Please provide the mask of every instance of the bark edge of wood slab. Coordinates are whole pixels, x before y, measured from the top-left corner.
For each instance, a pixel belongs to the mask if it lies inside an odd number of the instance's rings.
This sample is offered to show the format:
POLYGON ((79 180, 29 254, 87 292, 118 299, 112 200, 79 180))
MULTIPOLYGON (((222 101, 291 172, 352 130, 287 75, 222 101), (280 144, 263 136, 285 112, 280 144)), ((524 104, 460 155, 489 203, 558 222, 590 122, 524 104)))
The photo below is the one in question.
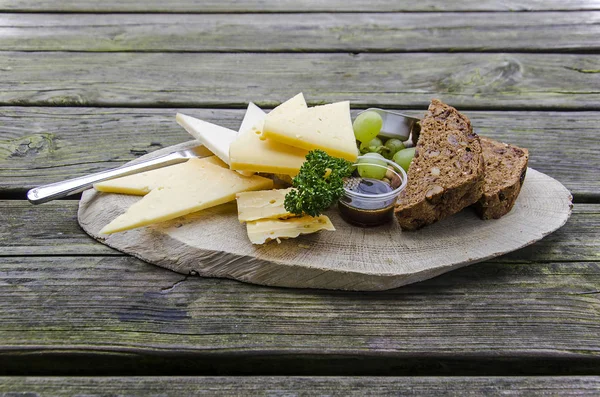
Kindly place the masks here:
MULTIPOLYGON (((338 230, 334 232, 326 231, 289 240, 275 241, 259 246, 251 244, 247 237, 245 225, 239 224, 235 203, 226 204, 159 224, 105 236, 99 236, 99 230, 141 197, 96 192, 92 189, 85 191, 79 204, 78 221, 84 231, 100 242, 150 263, 179 273, 232 279, 255 284, 284 287, 373 291, 390 289, 431 278, 452 270, 504 254, 534 243, 564 225, 571 214, 572 200, 570 192, 559 182, 544 174, 529 168, 519 197, 512 211, 499 220, 481 221, 470 208, 416 232, 402 232, 396 222, 375 228, 360 228, 346 224, 333 209, 327 213, 338 230)), ((139 161, 197 145, 195 140, 153 152, 134 161, 139 161)))

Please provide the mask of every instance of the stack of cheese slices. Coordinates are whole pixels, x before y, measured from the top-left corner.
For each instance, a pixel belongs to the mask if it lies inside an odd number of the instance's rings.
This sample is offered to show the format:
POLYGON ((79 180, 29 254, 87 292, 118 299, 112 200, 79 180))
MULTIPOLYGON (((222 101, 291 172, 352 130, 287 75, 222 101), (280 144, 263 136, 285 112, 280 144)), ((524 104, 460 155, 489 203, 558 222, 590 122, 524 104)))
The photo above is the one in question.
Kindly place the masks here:
POLYGON ((283 204, 287 189, 273 190, 273 174, 292 177, 298 173, 308 151, 318 148, 333 156, 355 161, 358 154, 353 131, 348 101, 312 107, 308 107, 301 92, 266 114, 251 102, 238 132, 182 114, 177 114, 176 121, 216 156, 191 159, 184 163, 108 181, 93 185, 96 190, 104 192, 139 195, 144 196, 101 230, 104 235, 128 230, 168 220, 238 199, 238 214, 240 222, 246 222, 249 239, 256 244, 261 244, 267 241, 293 237, 322 230, 335 230, 329 219, 324 215, 317 217, 304 216, 296 217, 286 211, 283 204))

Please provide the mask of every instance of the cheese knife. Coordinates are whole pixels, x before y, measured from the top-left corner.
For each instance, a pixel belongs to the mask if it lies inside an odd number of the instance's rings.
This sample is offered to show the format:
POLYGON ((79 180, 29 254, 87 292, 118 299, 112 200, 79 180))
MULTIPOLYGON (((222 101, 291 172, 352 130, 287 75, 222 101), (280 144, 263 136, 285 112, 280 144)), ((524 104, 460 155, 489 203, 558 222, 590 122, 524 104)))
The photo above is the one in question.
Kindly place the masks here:
POLYGON ((168 166, 184 162, 193 157, 205 157, 207 153, 205 146, 198 146, 193 148, 178 151, 152 159, 134 164, 83 176, 59 182, 45 185, 34 188, 27 192, 27 198, 33 204, 39 204, 78 193, 90 188, 96 183, 138 173, 168 166))

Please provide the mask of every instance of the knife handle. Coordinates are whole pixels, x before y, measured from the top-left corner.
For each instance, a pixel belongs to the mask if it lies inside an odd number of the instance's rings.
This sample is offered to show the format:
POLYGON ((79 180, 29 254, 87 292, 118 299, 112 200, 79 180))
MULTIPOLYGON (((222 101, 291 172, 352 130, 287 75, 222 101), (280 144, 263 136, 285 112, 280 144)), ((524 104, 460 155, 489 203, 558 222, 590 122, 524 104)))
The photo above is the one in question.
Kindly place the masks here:
POLYGON ((27 199, 33 204, 40 204, 81 192, 92 187, 94 183, 100 182, 154 169, 186 161, 188 158, 179 153, 175 152, 161 157, 131 165, 124 166, 109 170, 83 176, 59 182, 41 186, 32 189, 27 192, 27 199))

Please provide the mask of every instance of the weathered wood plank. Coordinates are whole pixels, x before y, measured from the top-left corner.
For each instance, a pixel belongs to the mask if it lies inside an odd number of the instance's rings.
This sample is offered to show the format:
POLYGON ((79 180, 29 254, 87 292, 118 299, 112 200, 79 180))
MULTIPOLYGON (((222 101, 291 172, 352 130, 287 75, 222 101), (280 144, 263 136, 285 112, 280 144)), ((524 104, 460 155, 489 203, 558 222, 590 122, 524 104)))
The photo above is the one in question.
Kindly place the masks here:
MULTIPOLYGON (((122 255, 121 253, 95 241, 81 230, 77 222, 77 210, 78 202, 74 200, 50 202, 36 207, 25 201, 16 200, 0 201, 0 256, 52 255, 122 255)), ((573 214, 565 226, 537 243, 494 260, 496 262, 577 261, 600 261, 600 205, 592 204, 579 204, 574 206, 573 214)))
POLYGON ((54 201, 42 206, 34 206, 26 201, 13 200, 9 201, 0 201, 0 255, 5 256, 44 255, 123 255, 117 251, 97 242, 80 229, 77 222, 77 210, 78 202, 74 200, 64 201, 54 201))
POLYGON ((71 14, 0 14, 0 49, 18 51, 197 51, 340 52, 475 51, 479 52, 520 51, 592 51, 600 49, 600 12, 583 12, 517 13, 403 13, 385 14, 380 13, 310 14, 266 14, 259 17, 255 14, 201 14, 171 15, 123 14, 119 15, 71 14))
POLYGON ((600 391, 600 376, 540 377, 341 377, 174 377, 0 377, 0 393, 12 393, 32 397, 52 395, 57 397, 79 395, 91 396, 110 395, 143 396, 153 395, 174 396, 194 395, 199 396, 244 396, 251 395, 296 396, 320 395, 335 396, 396 396, 401 391, 402 396, 454 396, 475 395, 498 396, 507 394, 532 396, 543 395, 580 396, 596 396, 600 391))
MULTIPOLYGON (((189 135, 175 123, 174 115, 179 111, 238 130, 244 110, 222 109, 142 109, 2 107, 0 111, 0 192, 12 192, 22 196, 27 189, 40 185, 115 167, 158 148, 170 146, 190 139, 189 135)), ((524 112, 466 111, 477 131, 481 134, 529 148, 531 153, 530 166, 557 179, 570 189, 578 201, 600 201, 600 181, 597 176, 600 172, 597 156, 600 151, 599 128, 596 112, 524 112)), ((408 111, 412 115, 421 116, 425 111, 408 111)))
POLYGON ((49 0, 0 0, 0 11, 57 12, 159 12, 163 13, 174 12, 196 12, 200 13, 213 12, 296 12, 319 11, 331 12, 350 11, 361 11, 365 12, 380 11, 536 11, 559 10, 600 10, 600 3, 596 0, 575 0, 571 1, 549 0, 531 0, 527 1, 517 0, 500 1, 494 0, 466 0, 459 2, 447 2, 432 0, 425 0, 417 2, 406 0, 393 1, 383 0, 375 0, 367 2, 356 0, 336 0, 324 2, 317 0, 246 0, 231 2, 227 2, 212 0, 204 0, 201 4, 193 0, 178 0, 166 2, 157 0, 148 0, 143 2, 131 1, 105 0, 100 1, 70 0, 53 1, 49 0))
POLYGON ((269 288, 220 279, 201 279, 183 276, 126 257, 0 257, 0 335, 0 371, 4 374, 107 374, 246 374, 399 375, 403 374, 474 375, 538 374, 569 375, 596 373, 600 370, 600 300, 600 268, 597 263, 551 263, 547 264, 489 263, 475 265, 420 283, 381 293, 357 293, 269 288))
POLYGON ((350 99, 354 105, 380 104, 385 106, 425 108, 433 96, 461 108, 597 109, 600 102, 600 55, 540 54, 443 54, 421 53, 393 54, 304 54, 128 53, 1 52, 0 57, 0 105, 24 105, 167 106, 205 107, 225 105, 230 106, 243 106, 250 100, 262 105, 274 105, 303 90, 311 104, 350 99))

